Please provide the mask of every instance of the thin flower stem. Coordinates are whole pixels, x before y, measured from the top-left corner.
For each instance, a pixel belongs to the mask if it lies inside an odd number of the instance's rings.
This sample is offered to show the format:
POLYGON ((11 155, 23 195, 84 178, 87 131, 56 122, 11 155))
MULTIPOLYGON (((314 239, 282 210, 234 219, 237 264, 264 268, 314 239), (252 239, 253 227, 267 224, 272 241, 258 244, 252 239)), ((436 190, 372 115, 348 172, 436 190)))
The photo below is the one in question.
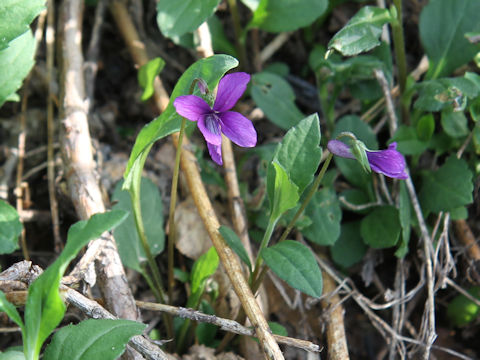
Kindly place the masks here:
POLYGON ((250 285, 253 284, 263 263, 263 261, 261 255, 262 250, 267 247, 269 243, 274 229, 277 222, 278 222, 279 218, 274 219, 270 218, 261 243, 258 253, 254 269, 250 277, 250 285))
POLYGON ((183 138, 186 124, 186 119, 182 118, 181 128, 179 133, 177 150, 176 154, 174 171, 172 180, 169 216, 168 251, 168 297, 169 303, 172 303, 173 296, 174 280, 174 247, 176 239, 176 230, 174 217, 177 198, 178 181, 179 175, 180 161, 183 138))
POLYGON ((313 184, 305 198, 301 206, 297 211, 295 215, 290 222, 280 238, 279 241, 280 242, 286 239, 296 222, 303 212, 315 193, 316 193, 328 167, 333 155, 330 153, 326 159, 319 174, 315 180, 313 184))

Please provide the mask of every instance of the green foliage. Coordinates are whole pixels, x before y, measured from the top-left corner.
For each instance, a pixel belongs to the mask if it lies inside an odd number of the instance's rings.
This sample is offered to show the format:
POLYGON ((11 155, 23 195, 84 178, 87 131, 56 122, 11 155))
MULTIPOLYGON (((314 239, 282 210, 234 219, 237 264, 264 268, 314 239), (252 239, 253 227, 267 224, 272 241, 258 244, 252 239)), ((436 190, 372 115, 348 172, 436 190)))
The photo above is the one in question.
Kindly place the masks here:
POLYGON ((34 64, 35 40, 31 32, 32 31, 27 31, 10 42, 8 47, 0 51, 0 107, 7 101, 18 100, 18 96, 14 93, 21 87, 24 78, 27 76, 34 64))
POLYGON ((287 130, 296 125, 304 116, 294 103, 295 95, 292 89, 286 80, 279 76, 269 72, 263 72, 252 75, 252 84, 251 95, 258 107, 262 109, 269 120, 281 128, 287 130))
POLYGON ((113 360, 118 358, 125 350, 126 345, 130 338, 135 335, 140 335, 146 327, 146 325, 134 321, 119 319, 115 320, 109 319, 91 319, 80 322, 78 325, 69 325, 61 329, 53 336, 52 341, 46 349, 43 359, 48 360, 76 359, 79 360, 113 360))
MULTIPOLYGON (((288 210, 296 206, 299 199, 298 188, 290 179, 285 169, 276 161, 271 163, 274 170, 274 176, 273 191, 269 191, 269 195, 271 211, 270 219, 279 219, 282 214, 288 210)), ((267 181, 272 178, 272 176, 268 176, 267 181)))
POLYGON ((412 217, 411 205, 410 200, 406 186, 404 182, 400 182, 399 203, 399 217, 401 228, 401 241, 395 255, 400 258, 404 257, 408 252, 408 245, 410 238, 412 221, 411 217, 412 217))
POLYGON ((19 219, 19 216, 16 210, 10 205, 6 202, 0 199, 0 254, 7 254, 12 252, 18 248, 18 238, 21 233, 23 229, 23 226, 19 219))
POLYGON ((46 0, 3 0, 0 4, 0 51, 10 46, 11 46, 10 42, 30 30, 30 24, 40 12, 44 9, 46 0))
POLYGON ((367 250, 367 246, 364 244, 360 235, 360 221, 350 222, 342 224, 340 236, 330 249, 332 260, 341 266, 347 268, 359 262, 365 254, 367 250))
POLYGON ((196 293, 200 291, 203 292, 205 282, 210 276, 214 274, 219 264, 219 259, 216 251, 214 247, 211 247, 207 252, 198 258, 194 265, 192 269, 191 276, 191 288, 192 294, 196 293))
MULTIPOLYGON (((454 325, 459 326, 463 326, 468 324, 477 318, 480 311, 480 307, 474 302, 461 293, 455 297, 448 305, 447 310, 447 315, 449 319, 454 325)), ((480 287, 475 286, 468 290, 468 293, 478 300, 480 300, 480 287)))
POLYGON ((224 32, 222 24, 220 20, 216 15, 212 15, 207 21, 209 29, 211 33, 212 41, 212 46, 215 52, 227 54, 237 58, 237 53, 235 48, 230 41, 224 32))
POLYGON ((162 58, 158 57, 151 60, 145 65, 141 66, 138 72, 138 80, 139 84, 144 90, 144 91, 140 100, 144 101, 148 100, 154 93, 154 80, 160 73, 165 66, 165 62, 162 58))
MULTIPOLYGON (((125 221, 113 230, 118 249, 119 254, 124 265, 141 273, 143 272, 142 264, 147 261, 146 255, 139 237, 132 212, 132 205, 130 196, 127 191, 122 190, 123 181, 120 181, 116 186, 111 199, 117 203, 111 209, 127 211, 129 214, 125 221)), ((149 178, 142 178, 140 190, 140 197, 141 211, 145 232, 150 249, 153 256, 160 254, 164 249, 165 240, 163 214, 162 198, 157 186, 149 178)))
POLYGON ((252 269, 252 265, 249 257, 243 244, 240 239, 234 231, 228 227, 222 225, 219 229, 220 233, 227 243, 235 252, 243 262, 247 265, 250 270, 252 269))
POLYGON ((477 16, 480 12, 480 2, 476 0, 432 0, 423 8, 420 18, 419 28, 421 41, 430 62, 427 78, 432 79, 451 74, 454 70, 470 61, 479 50, 479 46, 469 42, 464 35, 469 32, 478 32, 480 29, 480 23, 477 16))
MULTIPOLYGON (((417 155, 422 153, 426 150, 429 145, 429 142, 421 140, 419 135, 418 130, 411 126, 401 125, 397 130, 395 134, 391 140, 397 142, 397 150, 406 155, 417 155)), ((429 119, 423 120, 423 116, 419 121, 419 123, 423 121, 430 121, 429 119)), ((422 136, 427 136, 424 132, 422 136)), ((431 122, 430 125, 427 124, 427 126, 431 126, 431 122)), ((423 131, 423 128, 419 130, 423 131)), ((424 126, 423 124, 420 126, 424 126)))
POLYGON ((449 211, 464 205, 470 204, 473 200, 472 196, 473 188, 472 178, 473 174, 469 169, 467 163, 462 159, 458 159, 452 155, 447 160, 437 171, 427 171, 423 178, 423 184, 419 196, 422 208, 427 211, 431 211, 436 213, 442 211, 449 211))
POLYGON ((299 290, 313 297, 321 297, 323 286, 322 274, 314 257, 308 248, 297 241, 286 240, 273 246, 265 248, 261 251, 261 255, 267 265, 271 268, 274 273, 294 288, 299 290))
POLYGON ((162 0, 157 3, 157 23, 162 33, 167 37, 178 37, 185 34, 185 33, 192 32, 196 29, 209 17, 213 14, 220 1, 221 0, 184 0, 180 2, 176 0, 162 0))
POLYGON ((93 216, 87 221, 79 221, 70 228, 68 233, 66 246, 60 255, 32 284, 29 288, 28 296, 25 308, 25 332, 23 333, 24 351, 27 359, 36 359, 39 355, 42 344, 61 321, 65 312, 66 308, 60 296, 59 291, 60 281, 69 263, 75 257, 82 247, 92 240, 100 237, 102 233, 116 226, 125 219, 127 214, 122 211, 113 211, 109 212, 97 214, 93 216))
POLYGON ((23 322, 17 310, 14 305, 9 302, 6 298, 5 294, 0 290, 0 311, 5 312, 10 319, 14 322, 21 328, 22 332, 23 334, 25 330, 23 322))
POLYGON ((401 228, 398 211, 395 207, 387 205, 378 207, 374 210, 361 221, 361 226, 360 230, 362 238, 366 244, 373 248, 379 249, 392 247, 396 245, 399 239, 401 228))
POLYGON ((380 36, 382 32, 382 27, 393 20, 393 17, 388 10, 370 6, 365 6, 359 10, 357 14, 331 39, 328 45, 328 49, 334 49, 346 56, 356 55, 363 52, 369 51, 380 44, 380 36))
POLYGON ((325 188, 316 193, 308 205, 305 212, 308 217, 312 220, 312 224, 303 230, 303 234, 312 242, 322 245, 333 245, 337 240, 340 234, 340 223, 342 216, 340 205, 335 192, 331 189, 325 188))
POLYGON ((260 0, 259 3, 251 4, 252 11, 254 11, 253 17, 248 26, 250 28, 259 28, 271 32, 293 31, 311 24, 324 13, 328 5, 328 0, 260 0))

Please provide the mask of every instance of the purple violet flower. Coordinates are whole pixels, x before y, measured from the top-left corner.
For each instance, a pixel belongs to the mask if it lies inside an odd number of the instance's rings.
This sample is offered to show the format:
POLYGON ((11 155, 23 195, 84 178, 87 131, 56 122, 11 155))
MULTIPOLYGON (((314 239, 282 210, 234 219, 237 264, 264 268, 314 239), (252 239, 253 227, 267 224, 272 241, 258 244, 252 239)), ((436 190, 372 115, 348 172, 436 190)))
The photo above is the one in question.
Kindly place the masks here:
POLYGON ((255 147, 257 140, 257 133, 251 121, 238 112, 230 111, 246 90, 247 85, 250 80, 250 75, 243 72, 238 72, 226 75, 220 80, 216 97, 213 108, 203 99, 195 95, 186 95, 177 97, 173 103, 178 114, 191 121, 197 121, 198 127, 205 138, 210 155, 213 161, 220 165, 223 164, 221 151, 222 133, 236 144, 242 147, 255 147))
MULTIPOLYGON (((366 150, 367 159, 372 170, 376 172, 392 178, 407 179, 408 175, 405 170, 406 164, 405 160, 402 154, 396 150, 397 144, 398 143, 394 142, 389 145, 388 149, 379 151, 372 151, 366 150)), ((351 152, 349 146, 339 140, 330 140, 327 145, 327 147, 332 154, 342 157, 351 159, 355 159, 355 157, 351 152)))

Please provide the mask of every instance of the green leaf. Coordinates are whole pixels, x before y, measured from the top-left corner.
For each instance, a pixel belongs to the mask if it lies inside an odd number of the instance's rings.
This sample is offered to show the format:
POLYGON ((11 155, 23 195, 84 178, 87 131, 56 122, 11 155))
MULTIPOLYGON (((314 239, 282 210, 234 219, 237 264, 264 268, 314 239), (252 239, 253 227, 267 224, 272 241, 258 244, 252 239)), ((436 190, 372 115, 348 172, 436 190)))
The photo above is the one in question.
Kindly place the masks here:
POLYGON ((214 274, 218 266, 219 262, 219 258, 216 251, 214 247, 211 247, 208 251, 197 259, 192 269, 191 278, 191 289, 192 293, 195 293, 202 289, 204 283, 210 276, 214 274))
POLYGON ((154 88, 153 84, 156 77, 161 72, 165 65, 165 61, 162 58, 158 57, 151 60, 146 64, 140 67, 138 74, 138 80, 139 84, 144 90, 144 91, 140 100, 144 101, 148 100, 154 93, 154 88))
POLYGON ((252 265, 249 257, 243 244, 240 239, 234 231, 228 227, 222 225, 219 229, 220 233, 227 243, 234 251, 244 263, 248 266, 251 271, 252 265))
POLYGON ((367 246, 364 244, 360 235, 360 221, 344 223, 341 228, 341 233, 337 241, 330 248, 332 260, 343 267, 347 268, 361 261, 367 250, 367 246))
POLYGON ((418 155, 424 152, 427 147, 428 147, 429 143, 420 139, 416 129, 411 126, 401 125, 393 136, 391 140, 397 142, 397 150, 405 155, 418 155))
POLYGON ((423 9, 420 16, 419 28, 421 41, 430 62, 427 78, 432 79, 447 75, 451 73, 459 67, 469 62, 479 50, 479 46, 469 42, 465 36, 466 33, 480 31, 480 23, 477 16, 480 12, 480 2, 477 0, 435 0, 429 2, 423 9))
POLYGON ((416 131, 418 136, 418 139, 425 142, 430 140, 434 132, 435 128, 435 121, 433 115, 434 114, 429 113, 429 114, 422 116, 417 123, 416 127, 416 131))
POLYGON ((125 350, 126 345, 132 336, 142 334, 147 325, 135 321, 120 319, 89 319, 79 323, 78 325, 69 325, 62 328, 54 335, 51 342, 46 349, 43 360, 61 360, 65 359, 86 360, 113 360, 118 358, 125 350))
POLYGON ((220 1, 221 0, 184 0, 180 2, 176 0, 162 0, 157 3, 157 23, 161 31, 166 37, 179 36, 195 30, 209 17, 214 13, 220 1))
MULTIPOLYGON (((155 141, 180 130, 181 118, 176 112, 172 102, 180 95, 189 94, 192 82, 197 78, 202 78, 207 84, 210 89, 215 88, 222 76, 229 70, 237 66, 239 62, 234 58, 227 55, 215 55, 210 57, 199 60, 189 67, 179 79, 171 95, 169 104, 162 114, 144 127, 138 135, 131 153, 124 175, 125 182, 124 189, 131 189, 133 185, 132 180, 140 175, 146 158, 151 147, 155 141)), ((199 95, 198 86, 193 93, 199 95)))
POLYGON ((473 130, 473 141, 475 149, 475 152, 478 156, 480 153, 480 121, 479 123, 478 121, 473 130))
POLYGON ((315 258, 308 248, 298 242, 290 240, 286 240, 270 247, 265 248, 261 251, 261 255, 265 262, 272 270, 275 274, 285 281, 292 287, 301 291, 308 295, 319 298, 322 294, 322 290, 323 286, 322 275, 315 258))
POLYGON ((361 235, 365 243, 373 248, 379 249, 392 247, 396 245, 398 241, 401 229, 398 210, 392 206, 381 206, 374 210, 361 221, 361 230, 360 228, 361 235))
POLYGON ((400 182, 399 201, 399 217, 401 228, 401 241, 395 255, 400 258, 404 257, 408 252, 408 246, 410 238, 412 221, 411 220, 411 205, 410 200, 406 186, 404 182, 400 182))
MULTIPOLYGON (((111 209, 127 211, 129 214, 125 221, 113 230, 118 249, 119 254, 124 265, 141 273, 143 272, 142 265, 147 259, 137 231, 132 211, 131 199, 128 191, 122 190, 123 181, 120 181, 116 186, 111 200, 118 202, 111 209)), ((163 208, 161 195, 156 185, 149 178, 142 178, 140 192, 140 200, 141 212, 148 244, 153 257, 159 254, 164 250, 165 236, 164 231, 163 208)))
MULTIPOLYGON (((356 115, 350 115, 342 118, 338 121, 332 134, 332 139, 336 138, 341 132, 351 132, 369 148, 369 149, 374 150, 378 149, 378 145, 375 134, 369 125, 364 122, 356 115)), ((337 156, 334 159, 336 165, 342 174, 348 181, 357 186, 363 187, 370 182, 371 176, 362 169, 361 165, 356 162, 355 160, 342 158, 337 156)))
POLYGON ((0 360, 25 360, 25 356, 23 352, 14 350, 8 350, 4 352, 0 352, 0 360))
POLYGON ((328 188, 324 188, 315 194, 311 201, 307 206, 305 213, 312 220, 312 224, 303 230, 303 234, 312 242, 322 245, 331 245, 335 243, 339 237, 340 233, 340 222, 342 217, 342 213, 339 202, 334 191, 328 188))
POLYGON ((6 101, 11 100, 15 93, 21 86, 24 79, 28 74, 33 66, 34 62, 35 40, 30 30, 21 35, 9 43, 9 47, 2 50, 0 50, 0 108, 4 103, 6 101))
POLYGON ((12 252, 18 248, 18 238, 22 231, 23 226, 19 219, 19 216, 15 208, 10 205, 4 201, 0 199, 0 254, 7 254, 12 252))
POLYGON ((306 187, 311 183, 320 162, 322 151, 319 146, 320 142, 320 128, 318 115, 315 113, 302 120, 294 127, 289 130, 277 147, 273 160, 282 166, 291 180, 298 188, 298 193, 302 194, 306 187))
POLYGON ((227 54, 237 58, 236 50, 234 46, 229 40, 224 31, 222 23, 218 17, 214 13, 207 21, 209 29, 211 33, 212 41, 212 46, 215 52, 220 53, 227 54))
POLYGON ((268 324, 273 334, 283 336, 288 336, 288 333, 285 327, 282 325, 276 322, 269 321, 268 324))
POLYGON ((278 220, 284 212, 296 206, 299 199, 298 188, 291 180, 283 167, 274 160, 269 167, 269 172, 267 178, 267 189, 269 189, 270 209, 270 219, 278 220))
POLYGON ((330 41, 328 45, 328 49, 334 49, 346 56, 356 55, 370 50, 381 44, 380 38, 382 31, 382 27, 393 20, 393 18, 388 10, 376 7, 369 6, 365 6, 338 32, 334 36, 330 41))
POLYGON ((0 4, 0 50, 7 48, 10 44, 8 43, 26 32, 30 29, 29 25, 35 18, 45 7, 45 0, 2 0, 0 4))
POLYGON ((328 0, 261 0, 254 12, 253 17, 247 28, 258 28, 270 32, 274 32, 293 31, 311 24, 327 10, 328 0))
POLYGON ((87 221, 79 221, 70 228, 68 233, 66 246, 56 261, 47 268, 32 284, 29 288, 28 296, 25 308, 25 323, 24 352, 28 358, 35 358, 39 355, 42 344, 54 329, 55 329, 62 319, 66 308, 60 296, 59 291, 60 280, 70 262, 77 254, 89 241, 100 237, 102 233, 114 227, 124 220, 127 215, 124 211, 111 211, 94 215, 87 221))
POLYGON ((8 317, 20 327, 22 331, 22 335, 24 333, 25 329, 23 322, 20 316, 20 315, 16 309, 16 307, 7 300, 5 294, 0 289, 0 311, 6 313, 8 317))
POLYGON ((445 133, 452 137, 457 138, 467 136, 469 133, 468 124, 467 126, 468 121, 463 111, 454 111, 448 108, 442 111, 441 116, 441 122, 443 129, 445 133))
MULTIPOLYGON (((448 305, 447 310, 447 315, 450 321, 457 326, 462 326, 466 325, 476 319, 480 311, 480 307, 475 303, 462 294, 455 297, 448 305)), ((479 300, 480 300, 480 287, 475 286, 468 290, 468 293, 479 300)))
POLYGON ((251 95, 258 107, 263 110, 269 120, 281 128, 287 130, 296 125, 299 121, 305 117, 295 104, 295 95, 289 83, 281 77, 272 73, 266 72, 262 72, 252 75, 252 84, 251 95))
POLYGON ((477 97, 480 89, 474 80, 466 76, 464 77, 446 78, 424 81, 417 85, 419 92, 419 96, 414 105, 415 108, 427 111, 438 111, 448 107, 453 108, 456 110, 463 110, 468 99, 472 99, 477 97))
POLYGON ((447 160, 444 165, 440 167, 437 171, 428 171, 424 177, 419 197, 423 210, 431 211, 437 213, 441 211, 448 211, 469 204, 473 201, 472 195, 473 189, 472 179, 473 175, 469 169, 467 163, 462 159, 458 159, 452 155, 447 160))

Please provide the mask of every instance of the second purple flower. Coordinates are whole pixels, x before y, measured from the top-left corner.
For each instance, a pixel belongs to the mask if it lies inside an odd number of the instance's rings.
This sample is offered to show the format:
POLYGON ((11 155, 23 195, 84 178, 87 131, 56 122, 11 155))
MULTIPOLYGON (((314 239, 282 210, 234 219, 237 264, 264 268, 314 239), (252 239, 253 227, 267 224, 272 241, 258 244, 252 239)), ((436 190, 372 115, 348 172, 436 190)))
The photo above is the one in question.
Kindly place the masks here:
POLYGON ((213 108, 203 99, 195 95, 188 95, 180 96, 175 99, 173 104, 178 114, 191 121, 196 121, 199 129, 206 140, 208 149, 211 157, 217 164, 222 165, 223 163, 221 149, 222 133, 236 144, 242 147, 255 147, 257 140, 257 133, 251 121, 238 112, 230 111, 246 90, 247 85, 250 80, 250 75, 243 72, 239 72, 226 75, 220 80, 216 97, 213 108))

